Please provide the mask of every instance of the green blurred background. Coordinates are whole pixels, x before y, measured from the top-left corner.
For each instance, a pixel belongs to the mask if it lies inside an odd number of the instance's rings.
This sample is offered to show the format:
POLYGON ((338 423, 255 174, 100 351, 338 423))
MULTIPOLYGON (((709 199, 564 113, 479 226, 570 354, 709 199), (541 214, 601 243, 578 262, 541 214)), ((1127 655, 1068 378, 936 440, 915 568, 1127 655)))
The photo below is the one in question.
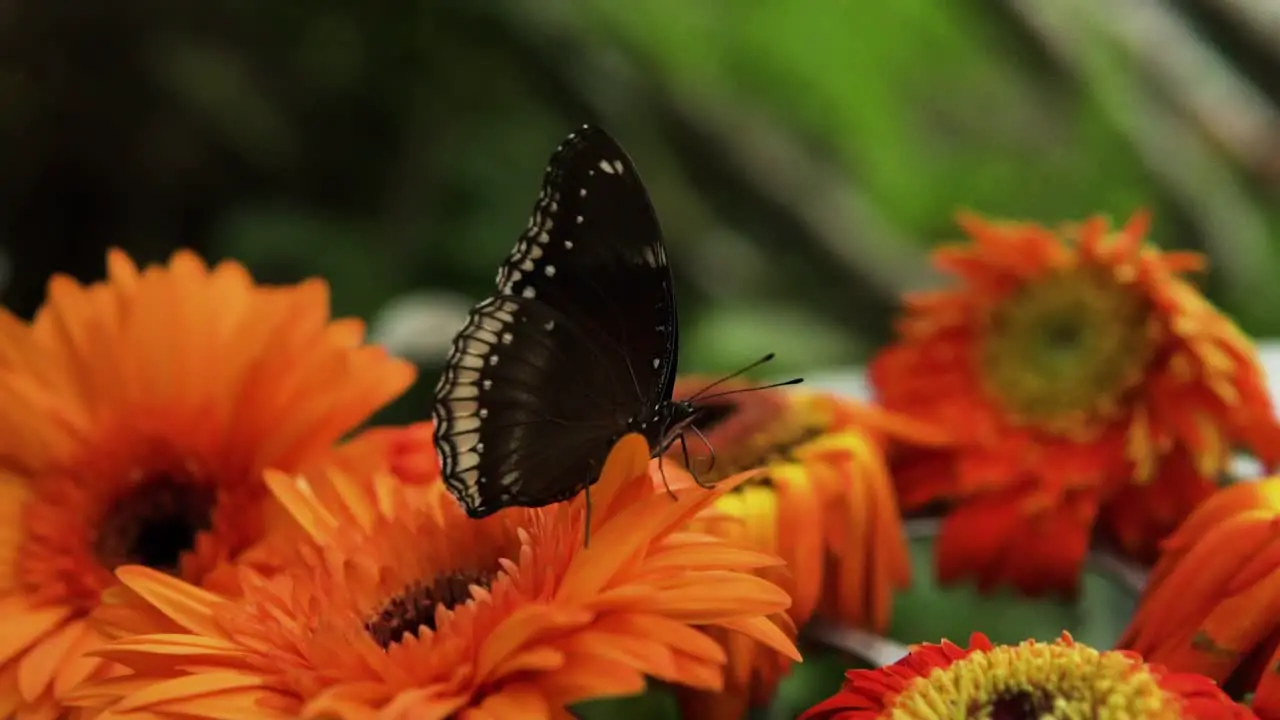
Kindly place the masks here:
POLYGON ((1255 335, 1280 332, 1274 232, 1278 222, 1280 27, 1272 0, 1134 1, 904 0, 873 2, 518 0, 483 2, 166 2, 125 0, 112 3, 7 3, 0 11, 0 229, 6 304, 29 314, 53 270, 98 278, 105 246, 118 244, 142 259, 161 259, 179 245, 246 262, 262 280, 288 281, 319 273, 332 281, 335 310, 372 319, 377 336, 422 362, 425 382, 391 415, 422 416, 440 357, 466 306, 490 290, 496 267, 523 228, 548 154, 568 131, 586 120, 604 125, 628 147, 650 188, 667 232, 681 303, 684 368, 716 372, 778 349, 777 374, 858 363, 888 335, 896 294, 935 281, 923 255, 931 245, 953 238, 956 208, 1056 222, 1098 211, 1120 217, 1143 205, 1156 211, 1155 239, 1167 247, 1203 249, 1214 263, 1205 288, 1255 335))
MULTIPOLYGON (((1203 288, 1255 336, 1279 335, 1276 230, 1280 225, 1280 19, 1275 0, 896 0, 892 2, 515 0, 375 3, 116 0, 111 3, 33 2, 0 4, 0 290, 5 304, 27 315, 39 304, 50 272, 100 278, 105 247, 120 246, 142 260, 160 260, 179 245, 243 261, 264 281, 329 278, 336 312, 369 318, 375 337, 422 364, 423 381, 381 420, 424 418, 438 365, 469 304, 490 292, 496 268, 524 226, 548 155, 567 132, 585 121, 603 125, 629 149, 650 189, 667 233, 680 301, 684 370, 730 370, 763 352, 779 351, 776 374, 853 366, 888 338, 897 295, 937 282, 924 257, 930 246, 953 238, 956 208, 1055 222, 1100 212, 1121 218, 1142 205, 1154 210, 1157 243, 1206 252, 1213 263, 1203 288)), ((940 594, 928 586, 928 547, 916 547, 918 587, 900 597, 896 636, 911 641, 995 622, 1011 637, 1052 637, 1067 624, 1103 645, 1132 599, 1089 582, 1083 606, 1026 606, 1026 626, 1008 619, 1018 601, 940 594)), ((829 671, 816 681, 825 688, 839 678, 829 671)))

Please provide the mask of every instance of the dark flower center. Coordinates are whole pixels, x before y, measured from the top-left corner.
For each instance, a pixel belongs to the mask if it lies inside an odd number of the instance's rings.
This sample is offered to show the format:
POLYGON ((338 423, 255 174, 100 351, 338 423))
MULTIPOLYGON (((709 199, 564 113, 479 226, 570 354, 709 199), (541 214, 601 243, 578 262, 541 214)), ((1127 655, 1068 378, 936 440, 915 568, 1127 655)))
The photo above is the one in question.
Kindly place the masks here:
POLYGON ((991 720, 1040 720, 1053 710, 1053 701, 1046 694, 1023 691, 1013 691, 1000 695, 989 704, 989 712, 984 715, 971 709, 969 716, 974 717, 985 717, 991 720))
POLYGON ((139 564, 170 573, 177 573, 182 555, 193 548, 198 535, 211 527, 216 494, 212 487, 172 475, 162 474, 145 480, 114 499, 101 520, 94 547, 97 558, 104 567, 112 570, 125 564, 139 564))
POLYGON ((489 587, 498 573, 493 570, 481 571, 456 571, 437 576, 430 583, 416 582, 388 602, 378 614, 365 623, 365 629, 379 646, 385 649, 401 641, 407 633, 417 637, 420 628, 425 627, 433 632, 436 630, 436 608, 440 607, 449 610, 472 599, 471 586, 489 587))

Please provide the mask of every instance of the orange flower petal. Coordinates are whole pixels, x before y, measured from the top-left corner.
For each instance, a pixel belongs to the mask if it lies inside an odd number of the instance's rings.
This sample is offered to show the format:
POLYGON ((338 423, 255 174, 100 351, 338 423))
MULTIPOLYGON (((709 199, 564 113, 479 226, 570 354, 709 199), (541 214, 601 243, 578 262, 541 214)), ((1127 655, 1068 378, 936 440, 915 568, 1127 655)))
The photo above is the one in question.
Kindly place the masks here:
POLYGON ((208 636, 218 637, 219 631, 213 619, 214 610, 226 600, 170 576, 142 566, 129 566, 118 569, 116 573, 122 583, 187 630, 208 636))
POLYGON ((6 663, 30 647, 41 638, 56 630, 72 613, 72 608, 55 606, 45 607, 32 607, 23 596, 12 595, 0 599, 0 664, 6 663))

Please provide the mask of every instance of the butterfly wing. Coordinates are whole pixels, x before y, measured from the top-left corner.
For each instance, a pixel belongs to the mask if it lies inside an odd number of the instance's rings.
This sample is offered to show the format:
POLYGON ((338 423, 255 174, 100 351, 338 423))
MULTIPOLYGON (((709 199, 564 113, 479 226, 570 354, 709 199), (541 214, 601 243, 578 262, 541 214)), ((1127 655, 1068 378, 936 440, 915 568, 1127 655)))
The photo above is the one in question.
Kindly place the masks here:
POLYGON ((472 517, 482 517, 510 505, 536 507, 568 499, 596 480, 613 442, 632 426, 645 432, 654 444, 662 429, 649 426, 669 400, 675 377, 678 334, 673 284, 657 217, 632 161, 617 143, 600 129, 587 127, 570 136, 552 155, 529 225, 497 275, 498 295, 477 305, 457 338, 438 387, 435 411, 437 447, 446 484, 472 517))
POLYGON ((612 444, 626 425, 626 411, 634 406, 635 391, 617 350, 582 330, 558 310, 536 299, 503 295, 487 299, 476 306, 455 342, 438 389, 434 420, 444 482, 472 517, 484 517, 506 506, 537 507, 568 499, 596 480, 612 444))
POLYGON ((603 130, 587 125, 567 138, 552 155, 527 228, 498 274, 498 293, 536 299, 567 315, 576 325, 598 336, 600 342, 615 345, 625 354, 637 391, 637 408, 649 408, 670 399, 676 373, 678 329, 673 283, 659 221, 636 168, 623 148, 603 130))

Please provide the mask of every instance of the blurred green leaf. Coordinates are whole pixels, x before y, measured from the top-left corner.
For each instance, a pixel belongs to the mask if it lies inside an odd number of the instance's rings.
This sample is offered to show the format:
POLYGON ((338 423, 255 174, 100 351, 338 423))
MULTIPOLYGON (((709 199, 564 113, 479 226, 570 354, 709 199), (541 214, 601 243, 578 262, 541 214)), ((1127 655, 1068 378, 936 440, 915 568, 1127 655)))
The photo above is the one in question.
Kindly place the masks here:
POLYGON ((710 306, 690 324, 681 327, 681 371, 702 373, 731 372, 769 352, 778 354, 767 370, 772 375, 802 372, 815 368, 847 363, 860 355, 862 347, 846 332, 798 308, 756 302, 739 304, 710 306))
POLYGON ((256 163, 279 164, 292 155, 294 131, 275 102, 260 85, 260 79, 245 63, 243 58, 221 47, 200 45, 192 41, 178 40, 167 45, 155 67, 161 80, 179 103, 188 106, 208 128, 238 150, 242 156, 256 163))
POLYGON ((1098 648, 1110 648, 1119 637, 1136 607, 1136 596, 1116 579, 1086 568, 1078 602, 1023 598, 1011 590, 1000 590, 990 595, 980 594, 973 585, 963 584, 944 588, 937 585, 933 568, 933 541, 927 538, 912 540, 910 549, 913 566, 913 586, 896 597, 894 615, 888 635, 901 643, 940 642, 943 638, 964 645, 973 631, 985 632, 994 643, 1017 643, 1026 639, 1055 640, 1066 629, 1079 641, 1098 648))
POLYGON ((591 701, 573 706, 570 710, 581 720, 680 720, 680 714, 674 695, 667 689, 651 682, 649 690, 643 695, 632 697, 591 701))
POLYGON ((326 216, 303 208, 257 206, 243 208, 228 216, 218 235, 221 254, 238 260, 253 268, 258 279, 274 282, 296 282, 306 277, 319 276, 328 280, 332 290, 334 314, 370 317, 387 299, 404 290, 412 281, 403 275, 394 258, 374 250, 378 246, 370 241, 375 232, 362 222, 326 216))
POLYGON ((801 642, 801 648, 804 662, 794 666, 791 673, 780 683, 773 702, 768 708, 755 711, 752 718, 760 720, 792 720, 804 711, 838 691, 844 681, 845 673, 850 670, 867 668, 867 664, 845 653, 810 642, 801 642))

